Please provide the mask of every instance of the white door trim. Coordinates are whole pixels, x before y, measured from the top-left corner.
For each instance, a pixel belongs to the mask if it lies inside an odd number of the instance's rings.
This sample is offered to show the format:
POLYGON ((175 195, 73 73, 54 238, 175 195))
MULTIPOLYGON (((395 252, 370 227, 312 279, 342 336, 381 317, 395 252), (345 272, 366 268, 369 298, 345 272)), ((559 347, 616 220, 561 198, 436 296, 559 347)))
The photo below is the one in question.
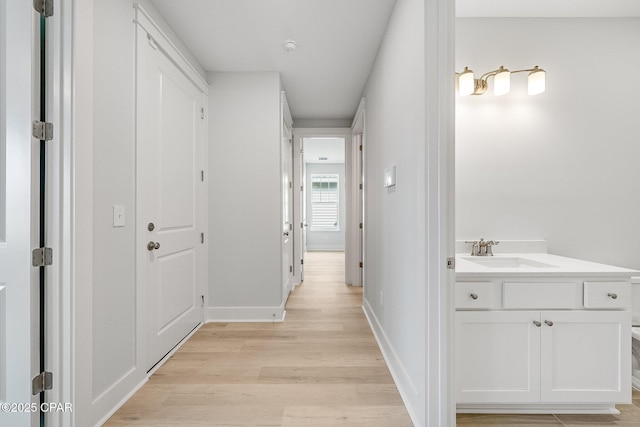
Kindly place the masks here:
MULTIPOLYGON (((347 222, 346 227, 345 256, 345 284, 352 284, 352 277, 350 273, 352 263, 355 262, 351 245, 350 240, 351 231, 355 226, 352 220, 351 212, 354 208, 351 204, 351 194, 352 166, 350 162, 352 147, 352 135, 351 128, 293 128, 294 142, 298 148, 302 145, 301 138, 322 137, 329 137, 344 138, 345 144, 345 170, 347 182, 346 189, 346 211, 347 222)), ((294 205, 294 217, 296 224, 301 221, 302 215, 299 204, 294 205)), ((300 175, 294 172, 294 188, 299 188, 302 184, 300 175)), ((294 241, 301 239, 301 234, 302 230, 298 227, 294 227, 294 241)), ((300 259, 301 252, 301 248, 297 247, 297 250, 294 255, 294 259, 300 259)), ((303 154, 298 151, 293 154, 297 157, 294 161, 295 164, 303 154)), ((297 274, 299 275, 299 268, 297 274)), ((299 276, 295 279, 298 280, 299 276)))
POLYGON ((424 273, 426 279, 425 306, 426 335, 425 339, 426 357, 425 365, 426 379, 426 390, 425 425, 430 427, 455 425, 454 344, 455 340, 454 301, 453 296, 455 276, 454 270, 447 270, 446 258, 455 255, 454 241, 455 237, 455 142, 454 47, 455 3, 448 0, 431 0, 425 2, 424 18, 425 36, 425 60, 426 138, 425 163, 429 172, 425 175, 427 196, 425 248, 427 256, 424 273))
POLYGON ((366 106, 366 99, 362 97, 353 120, 352 129, 351 170, 348 176, 349 187, 351 190, 351 209, 350 214, 353 227, 348 239, 348 246, 351 250, 350 262, 347 266, 350 268, 351 282, 353 285, 364 286, 364 268, 360 268, 360 261, 365 262, 364 245, 364 240, 365 236, 363 227, 361 240, 359 225, 361 218, 364 228, 364 189, 359 189, 360 179, 364 175, 365 161, 365 128, 366 106), (362 154, 360 154, 360 149, 359 144, 362 145, 362 154), (362 155, 362 164, 359 160, 362 155))

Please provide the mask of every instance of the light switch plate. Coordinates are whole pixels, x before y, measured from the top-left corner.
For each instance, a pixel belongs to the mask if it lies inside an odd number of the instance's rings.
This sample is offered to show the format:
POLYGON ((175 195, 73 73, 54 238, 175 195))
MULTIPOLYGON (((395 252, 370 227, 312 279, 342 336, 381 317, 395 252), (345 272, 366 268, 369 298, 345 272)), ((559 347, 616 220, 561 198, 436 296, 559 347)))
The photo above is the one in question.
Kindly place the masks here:
POLYGON ((389 168, 384 171, 384 187, 387 188, 392 187, 396 185, 396 165, 393 165, 393 166, 389 168))
POLYGON ((125 225, 125 207, 120 205, 114 205, 113 208, 113 227, 124 227, 125 225))

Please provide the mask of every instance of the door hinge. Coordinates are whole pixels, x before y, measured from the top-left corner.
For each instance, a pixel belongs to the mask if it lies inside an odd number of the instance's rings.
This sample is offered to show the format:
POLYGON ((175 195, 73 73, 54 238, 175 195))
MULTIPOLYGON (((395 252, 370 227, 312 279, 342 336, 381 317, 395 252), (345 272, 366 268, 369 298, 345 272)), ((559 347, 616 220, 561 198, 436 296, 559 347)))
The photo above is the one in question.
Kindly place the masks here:
POLYGON ((48 17, 53 16, 54 10, 54 4, 53 0, 33 0, 33 8, 44 17, 48 17))
POLYGON ((289 230, 292 231, 293 230, 293 226, 292 223, 289 223, 289 230))
POLYGON ((362 151, 362 147, 363 149, 362 145, 359 145, 359 151, 362 151))
POLYGON ((53 373, 44 371, 32 379, 32 395, 36 395, 46 390, 51 390, 53 387, 53 373))
POLYGON ((205 171, 201 170, 201 182, 204 182, 204 172, 205 171))
POLYGON ((362 229, 363 227, 363 223, 359 223, 359 228, 362 229))
POLYGON ((301 193, 303 191, 303 187, 301 184, 300 189, 301 193))
POLYGON ((204 306, 205 300, 204 295, 201 295, 201 302, 202 306, 204 306))
POLYGON ((36 120, 32 124, 32 135, 35 139, 44 141, 48 141, 53 139, 53 123, 43 122, 36 120))
POLYGON ((363 184, 359 184, 359 189, 362 190, 363 188, 363 184))
POLYGON ((447 269, 455 269, 455 257, 448 257, 447 260, 447 269))
POLYGON ((201 233, 200 237, 201 243, 202 244, 204 244, 204 233, 201 233))
POLYGON ((363 261, 359 262, 359 267, 362 268, 363 268, 363 262, 361 262, 363 261))
POLYGON ((41 267, 51 265, 53 264, 53 252, 52 248, 37 248, 32 251, 32 267, 41 267))
POLYGON ((304 263, 304 259, 301 259, 300 262, 301 265, 305 264, 304 263))
POLYGON ((289 181, 289 189, 292 189, 292 181, 289 181))
POLYGON ((201 119, 204 119, 205 117, 204 108, 201 108, 201 119))
POLYGON ((289 272, 292 273, 293 271, 293 266, 290 266, 289 268, 289 272))

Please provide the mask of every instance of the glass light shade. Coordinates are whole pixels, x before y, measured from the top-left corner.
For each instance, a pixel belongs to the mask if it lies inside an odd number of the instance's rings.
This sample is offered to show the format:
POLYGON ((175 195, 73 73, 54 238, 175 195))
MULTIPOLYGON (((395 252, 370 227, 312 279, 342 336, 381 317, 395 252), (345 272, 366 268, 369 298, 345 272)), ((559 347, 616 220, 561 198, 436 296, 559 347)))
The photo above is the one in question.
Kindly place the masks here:
POLYGON ((497 73, 494 76, 494 96, 500 96, 510 92, 510 71, 501 66, 497 73))
POLYGON ((468 67, 464 67, 466 68, 458 75, 458 88, 460 96, 466 96, 470 95, 474 92, 475 84, 474 75, 473 71, 468 69, 468 67))
POLYGON ((529 73, 528 78, 528 95, 536 95, 545 92, 545 88, 546 72, 542 69, 540 69, 536 66, 533 71, 529 73))

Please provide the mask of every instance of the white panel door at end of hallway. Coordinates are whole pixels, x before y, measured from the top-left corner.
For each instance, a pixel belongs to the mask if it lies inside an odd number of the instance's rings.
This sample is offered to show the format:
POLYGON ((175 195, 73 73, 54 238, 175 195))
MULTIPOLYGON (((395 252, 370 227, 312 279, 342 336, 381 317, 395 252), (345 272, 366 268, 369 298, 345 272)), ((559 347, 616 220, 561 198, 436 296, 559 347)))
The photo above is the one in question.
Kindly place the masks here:
POLYGON ((137 58, 137 149, 137 228, 138 280, 144 291, 145 345, 147 369, 150 369, 187 335, 203 321, 203 310, 201 302, 202 284, 198 283, 198 269, 206 267, 198 263, 201 244, 199 228, 201 219, 200 210, 204 208, 201 179, 204 121, 202 113, 202 93, 177 67, 147 35, 144 30, 138 27, 137 58))

